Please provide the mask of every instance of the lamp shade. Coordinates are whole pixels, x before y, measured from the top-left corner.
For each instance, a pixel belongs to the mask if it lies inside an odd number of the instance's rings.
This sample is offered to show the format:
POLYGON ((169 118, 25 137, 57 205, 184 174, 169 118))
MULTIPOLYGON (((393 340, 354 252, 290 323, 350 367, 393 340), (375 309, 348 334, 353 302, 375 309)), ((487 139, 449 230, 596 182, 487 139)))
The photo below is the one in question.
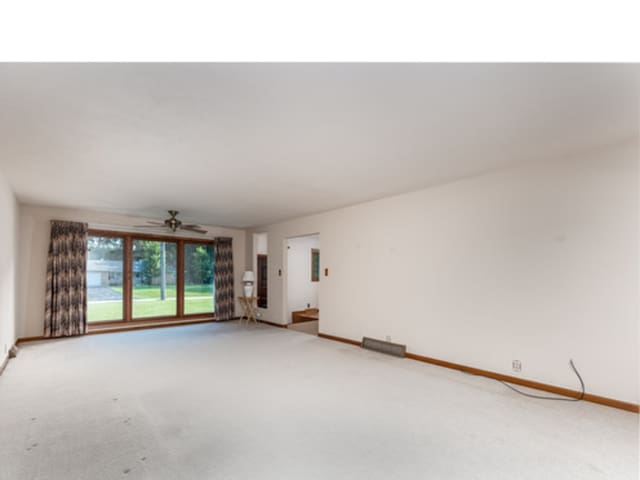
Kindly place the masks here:
POLYGON ((254 272, 252 271, 245 271, 242 278, 242 282, 253 282, 255 281, 254 272))

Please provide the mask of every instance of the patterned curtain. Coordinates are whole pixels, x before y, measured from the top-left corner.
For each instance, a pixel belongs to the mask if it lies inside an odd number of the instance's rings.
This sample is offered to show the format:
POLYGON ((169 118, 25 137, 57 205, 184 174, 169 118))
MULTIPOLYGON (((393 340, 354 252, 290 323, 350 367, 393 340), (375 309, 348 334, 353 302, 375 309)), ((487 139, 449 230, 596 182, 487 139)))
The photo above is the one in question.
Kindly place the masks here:
POLYGON ((214 240, 214 272, 215 294, 215 314, 218 321, 230 320, 234 318, 235 310, 234 282, 232 239, 221 237, 214 240))
POLYGON ((46 297, 44 337, 59 337, 85 334, 87 330, 86 267, 88 231, 88 224, 53 220, 51 224, 51 236, 48 256, 46 282, 46 297))

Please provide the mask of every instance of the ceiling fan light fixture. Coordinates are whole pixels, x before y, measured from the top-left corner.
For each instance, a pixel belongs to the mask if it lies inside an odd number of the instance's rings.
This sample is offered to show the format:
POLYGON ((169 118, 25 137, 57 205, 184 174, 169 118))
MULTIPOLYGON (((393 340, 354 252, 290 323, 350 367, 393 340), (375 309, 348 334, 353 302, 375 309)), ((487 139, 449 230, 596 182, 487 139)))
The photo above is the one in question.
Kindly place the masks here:
POLYGON ((149 225, 140 225, 135 227, 142 228, 160 228, 165 227, 169 229, 172 233, 176 233, 178 229, 204 234, 208 232, 199 225, 195 224, 183 225, 182 221, 176 218, 179 212, 176 210, 167 210, 171 218, 165 219, 163 223, 152 221, 148 221, 149 225))

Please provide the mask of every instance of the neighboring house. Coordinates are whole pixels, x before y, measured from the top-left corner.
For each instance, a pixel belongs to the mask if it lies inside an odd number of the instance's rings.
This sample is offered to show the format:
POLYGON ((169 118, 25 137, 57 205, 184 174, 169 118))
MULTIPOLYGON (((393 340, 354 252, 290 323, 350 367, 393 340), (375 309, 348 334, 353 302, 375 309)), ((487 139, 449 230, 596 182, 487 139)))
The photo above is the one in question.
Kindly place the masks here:
MULTIPOLYGON (((123 277, 122 274, 122 260, 101 260, 87 260, 87 287, 94 287, 122 286, 123 277)), ((133 276, 135 285, 139 285, 143 283, 142 276, 142 272, 144 265, 144 260, 133 261, 133 276)), ((175 271, 168 270, 166 278, 168 283, 175 284, 176 278, 175 271)), ((162 277, 158 276, 152 279, 151 285, 159 285, 162 277)))
POLYGON ((122 285, 122 260, 87 260, 87 286, 92 287, 111 286, 115 285, 119 286, 122 285))

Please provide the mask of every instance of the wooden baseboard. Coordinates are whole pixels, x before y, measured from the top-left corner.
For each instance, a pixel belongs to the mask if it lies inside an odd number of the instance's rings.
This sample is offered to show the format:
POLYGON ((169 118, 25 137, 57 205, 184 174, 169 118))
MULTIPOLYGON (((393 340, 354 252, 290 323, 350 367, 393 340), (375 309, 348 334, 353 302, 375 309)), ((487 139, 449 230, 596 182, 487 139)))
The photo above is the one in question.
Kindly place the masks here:
MULTIPOLYGON (((406 353, 406 357, 423 362, 461 371, 470 374, 482 376, 547 392, 571 398, 578 398, 581 392, 574 390, 543 383, 503 374, 454 363, 410 353, 406 353)), ((639 405, 592 394, 584 393, 583 400, 636 413, 640 413, 639 405)))
POLYGON ((318 333, 318 337, 336 341, 353 345, 357 346, 361 346, 361 342, 345 338, 335 336, 322 333, 318 333))
MULTIPOLYGON (((512 376, 502 374, 442 360, 407 352, 406 357, 414 360, 464 372, 510 383, 555 394, 572 398, 579 398, 580 392, 578 391, 512 376)), ((640 412, 639 405, 588 393, 585 393, 583 400, 636 413, 640 412)), ((319 337, 358 346, 360 346, 361 342, 349 339, 321 333, 318 333, 319 337)))
POLYGON ((47 338, 41 335, 42 336, 22 337, 17 339, 16 341, 16 345, 20 345, 22 343, 37 341, 46 340, 47 338))

